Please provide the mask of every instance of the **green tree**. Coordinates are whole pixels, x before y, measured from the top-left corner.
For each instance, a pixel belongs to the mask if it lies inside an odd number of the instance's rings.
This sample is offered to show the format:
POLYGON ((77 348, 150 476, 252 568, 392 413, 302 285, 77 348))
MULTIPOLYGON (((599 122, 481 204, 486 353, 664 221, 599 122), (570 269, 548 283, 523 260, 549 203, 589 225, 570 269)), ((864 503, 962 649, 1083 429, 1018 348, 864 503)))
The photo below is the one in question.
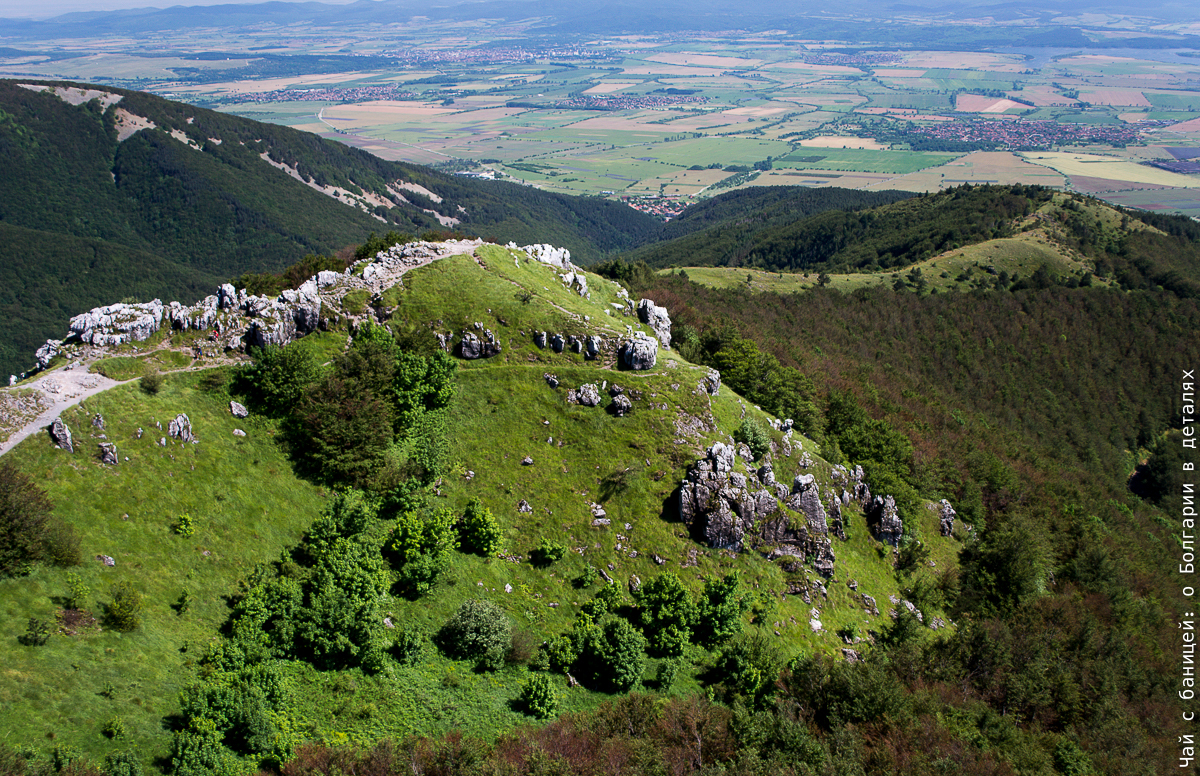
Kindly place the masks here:
POLYGON ((459 523, 459 533, 462 549, 486 557, 494 555, 501 547, 502 531, 492 512, 477 499, 471 499, 459 523))
POLYGON ((625 692, 641 681, 644 671, 647 639, 625 619, 618 617, 610 617, 589 642, 584 656, 590 665, 593 682, 619 692, 625 692))
POLYGON ((288 434, 294 448, 314 472, 329 482, 365 485, 383 462, 385 452, 393 437, 393 430, 390 410, 384 402, 369 392, 359 391, 354 384, 336 377, 329 377, 309 389, 295 406, 288 434))
POLYGON ((276 417, 283 417, 291 411, 305 394, 307 388, 320 379, 321 370, 307 344, 297 341, 283 347, 271 346, 259 349, 251 349, 252 364, 243 367, 236 373, 235 380, 240 390, 266 414, 276 417))
POLYGON ((696 622, 698 612, 696 602, 674 573, 667 573, 647 581, 633 595, 639 606, 641 623, 652 650, 661 655, 680 655, 691 639, 692 629, 696 622))
POLYGON ((741 632, 743 625, 742 617, 750 608, 749 597, 741 592, 739 572, 734 572, 720 579, 711 577, 707 579, 699 601, 697 623, 696 629, 702 641, 711 646, 719 643, 741 632))
POLYGON ((735 440, 748 446, 755 460, 760 460, 769 451, 771 442, 769 434, 761 423, 756 418, 746 417, 741 422, 733 435, 735 440))
POLYGON ((453 551, 458 549, 459 541, 455 526, 455 514, 446 507, 424 513, 409 511, 399 515, 394 526, 390 548, 400 574, 399 584, 412 594, 419 595, 429 592, 438 576, 444 569, 453 551))
POLYGON ((443 646, 449 654, 466 659, 474 659, 482 669, 496 670, 502 667, 511 643, 512 626, 510 619, 500 607, 489 601, 477 599, 467 599, 441 629, 440 638, 443 646))

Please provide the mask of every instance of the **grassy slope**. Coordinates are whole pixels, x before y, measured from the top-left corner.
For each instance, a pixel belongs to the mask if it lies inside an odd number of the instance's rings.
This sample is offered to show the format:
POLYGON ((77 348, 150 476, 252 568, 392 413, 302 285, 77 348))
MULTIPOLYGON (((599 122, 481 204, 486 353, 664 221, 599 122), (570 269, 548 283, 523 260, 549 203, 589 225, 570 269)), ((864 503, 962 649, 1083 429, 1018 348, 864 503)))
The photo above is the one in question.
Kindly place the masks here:
POLYGON ((178 710, 177 692, 192 672, 187 667, 228 616, 224 598, 257 562, 275 559, 283 548, 296 542, 323 502, 315 488, 295 478, 267 428, 231 417, 226 398, 195 391, 191 375, 170 378, 157 396, 147 396, 129 384, 93 398, 63 416, 77 439, 74 455, 55 449, 43 433, 28 439, 8 454, 48 490, 59 514, 81 534, 84 564, 75 570, 92 589, 92 610, 100 615, 111 585, 128 580, 145 596, 144 626, 128 635, 100 629, 75 637, 54 636, 44 648, 21 647, 16 640, 29 617, 53 617, 67 591, 63 569, 38 568, 28 577, 0 581, 0 665, 0 727, 12 732, 8 741, 71 746, 98 760, 107 750, 137 746, 144 754, 164 755, 163 717, 178 710), (178 412, 188 413, 200 444, 157 446, 157 421, 165 425, 178 412), (107 437, 117 443, 122 461, 115 468, 99 464, 89 418, 95 411, 105 415, 107 437), (114 744, 100 734, 100 727, 113 715, 123 718, 130 740, 114 744), (176 518, 185 511, 193 517, 197 533, 185 539, 171 531, 176 518), (172 607, 186 588, 193 598, 189 612, 179 616, 172 607), (112 555, 117 565, 109 569, 94 558, 99 554, 112 555), (112 701, 99 694, 107 681, 117 688, 112 701), (243 439, 231 434, 239 425, 248 432, 243 439), (137 426, 147 430, 142 439, 134 439, 137 426))
MULTIPOLYGON (((635 374, 532 346, 533 330, 616 335, 637 320, 603 312, 616 298, 616 285, 590 275, 591 301, 566 290, 551 269, 490 245, 481 250, 487 269, 468 256, 444 260, 406 275, 404 291, 389 293, 395 320, 419 324, 441 319, 440 331, 478 320, 496 331, 506 350, 494 359, 462 363, 451 416, 453 468, 441 488, 446 504, 458 510, 476 496, 492 509, 505 528, 505 552, 525 558, 543 536, 576 550, 546 570, 503 559, 458 555, 436 591, 416 602, 393 598, 384 607, 398 624, 436 630, 466 597, 491 597, 539 641, 570 628, 576 606, 592 595, 570 584, 588 562, 608 570, 619 583, 671 570, 698 591, 703 575, 738 569, 757 598, 766 634, 777 630, 784 653, 841 648, 833 631, 852 622, 878 631, 886 622, 887 596, 898 593, 889 553, 871 539, 857 510, 848 507, 850 541, 833 540, 839 564, 827 601, 814 599, 827 632, 815 635, 808 626, 811 606, 787 591, 785 573, 755 554, 709 551, 692 541, 675 516, 671 492, 706 445, 733 432, 745 407, 727 387, 715 399, 694 390, 702 372, 664 351, 655 370, 635 374), (566 388, 604 380, 644 392, 627 418, 565 402, 566 388), (675 418, 682 413, 711 420, 717 431, 676 444, 675 418), (883 617, 870 617, 851 601, 850 578, 881 603, 883 617), (589 502, 603 503, 614 523, 608 528, 592 528, 589 502), (628 469, 623 486, 605 485, 607 476, 628 469), (542 376, 555 372, 563 384, 552 390, 542 376), (518 500, 529 500, 533 513, 517 513, 518 500), (535 299, 522 303, 520 289, 535 291, 535 299), (698 551, 695 567, 685 567, 690 551, 698 551)), ((178 651, 184 641, 198 645, 214 637, 227 612, 224 599, 256 561, 277 557, 281 547, 295 542, 322 504, 316 489, 295 479, 262 424, 241 422, 251 436, 236 440, 224 400, 189 388, 192 378, 179 377, 155 398, 126 387, 97 398, 68 418, 82 444, 74 458, 52 449, 44 435, 28 440, 12 454, 45 484, 64 515, 83 532, 85 558, 102 552, 118 559, 115 570, 87 560, 81 572, 101 600, 112 581, 129 578, 147 594, 147 617, 143 628, 127 636, 104 631, 74 638, 56 637, 40 650, 15 644, 27 618, 54 612, 52 597, 66 593, 61 569, 40 569, 29 577, 0 583, 4 633, 0 661, 9 668, 0 678, 0 724, 13 730, 12 739, 44 749, 63 741, 96 758, 116 747, 98 732, 109 715, 121 714, 142 752, 161 756, 167 744, 161 719, 176 709, 175 692, 192 672, 183 665, 200 650, 178 651), (148 437, 121 445, 132 461, 107 470, 92 460, 86 413, 100 410, 108 420, 109 437, 121 441, 180 410, 191 413, 201 445, 158 449, 148 437), (182 510, 196 517, 200 532, 189 540, 172 535, 169 525, 182 510), (192 611, 180 618, 169 608, 186 586, 195 598, 192 611), (96 695, 106 680, 119 687, 115 702, 96 695)), ((423 663, 375 677, 317 670, 293 663, 293 723, 304 737, 334 742, 456 730, 485 735, 530 721, 510 705, 527 673, 522 667, 481 675, 428 649, 423 663)), ((936 515, 929 511, 920 530, 931 542, 938 571, 954 564, 958 541, 936 538, 936 515)), ((560 676, 565 711, 591 707, 606 696, 583 689, 567 690, 560 676)), ((798 472, 799 449, 774 463, 778 479, 787 482, 798 472)), ((691 673, 677 681, 676 692, 700 688, 691 673)), ((827 483, 828 467, 819 459, 813 470, 827 483)), ((816 454, 816 444, 801 439, 805 451, 816 454)))
MULTIPOLYGON (((1040 266, 1046 266, 1054 276, 1080 276, 1095 269, 1094 263, 1068 244, 1059 223, 1064 213, 1062 206, 1069 195, 1055 194, 1053 200, 1038 209, 1038 218, 1025 218, 1017 228, 1029 228, 1012 236, 965 246, 904 267, 873 273, 830 274, 830 287, 846 292, 860 288, 886 285, 890 287, 896 277, 905 276, 915 268, 920 269, 931 291, 971 290, 974 280, 1005 271, 1011 276, 1030 277, 1040 266), (964 272, 970 277, 960 279, 964 272)), ((804 273, 774 272, 744 267, 685 267, 688 277, 698 283, 716 288, 729 288, 749 284, 753 290, 788 293, 813 287, 817 284, 819 272, 804 273)), ((1105 232, 1114 237, 1122 232, 1121 215, 1110 207, 1096 201, 1088 201, 1081 207, 1092 219, 1102 224, 1105 232)), ((1111 280, 1094 278, 1095 285, 1111 285, 1111 280)), ((1134 220, 1127 228, 1147 228, 1134 220)), ((659 274, 670 274, 679 270, 661 270, 659 274)))

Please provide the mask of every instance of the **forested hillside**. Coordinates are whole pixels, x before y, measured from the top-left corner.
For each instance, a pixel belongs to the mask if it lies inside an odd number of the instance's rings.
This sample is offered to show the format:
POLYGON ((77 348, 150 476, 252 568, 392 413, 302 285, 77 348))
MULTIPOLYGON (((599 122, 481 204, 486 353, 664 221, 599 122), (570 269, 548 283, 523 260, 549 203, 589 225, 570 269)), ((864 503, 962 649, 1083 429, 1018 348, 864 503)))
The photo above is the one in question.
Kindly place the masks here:
POLYGON ((190 302, 236 274, 279 270, 306 254, 328 254, 362 242, 373 231, 419 232, 452 230, 524 244, 546 240, 567 247, 583 261, 632 246, 659 228, 658 222, 618 203, 548 194, 528 187, 463 179, 397 163, 310 134, 213 112, 131 91, 72 84, 0 81, 0 221, 8 237, 0 248, 0 306, 9 312, 0 321, 0 373, 19 372, 32 366, 29 356, 46 338, 63 336, 68 315, 130 296, 190 302))

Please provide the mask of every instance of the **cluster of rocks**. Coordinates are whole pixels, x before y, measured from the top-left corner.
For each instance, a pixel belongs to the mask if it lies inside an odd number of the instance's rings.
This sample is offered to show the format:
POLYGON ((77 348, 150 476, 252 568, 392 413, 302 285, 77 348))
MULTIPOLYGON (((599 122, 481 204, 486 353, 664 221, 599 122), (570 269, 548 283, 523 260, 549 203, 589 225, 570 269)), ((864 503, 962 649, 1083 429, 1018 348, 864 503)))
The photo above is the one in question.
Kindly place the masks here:
POLYGON ((794 556, 797 564, 810 561, 818 572, 827 576, 833 574, 835 557, 832 550, 826 513, 815 476, 797 475, 790 489, 775 479, 773 468, 767 463, 748 475, 735 470, 736 453, 734 447, 718 442, 707 449, 706 457, 691 466, 681 487, 679 506, 681 520, 711 547, 740 551, 751 538, 755 547, 772 559, 794 556), (788 510, 805 518, 803 524, 793 518, 788 510))
POLYGON ((592 407, 599 406, 601 399, 598 386, 590 383, 581 386, 577 389, 568 389, 567 402, 571 404, 579 404, 585 406, 592 407))
POLYGON ((502 349, 497 340, 494 333, 489 329, 484 328, 482 323, 474 322, 474 331, 467 330, 463 332, 461 341, 458 347, 460 357, 470 360, 482 358, 489 358, 499 354, 502 349))
POLYGON ((940 533, 943 536, 951 536, 953 533, 954 522, 956 513, 949 501, 943 498, 939 503, 939 511, 940 533))
POLYGON ((569 250, 545 244, 526 245, 519 248, 515 243, 510 243, 506 246, 511 250, 522 250, 531 259, 562 270, 559 276, 565 286, 575 291, 584 298, 590 299, 590 291, 588 287, 587 279, 583 272, 571 262, 569 250))
POLYGON ((903 536, 903 526, 893 497, 889 495, 883 497, 875 496, 867 513, 867 521, 874 537, 878 540, 894 546, 898 546, 903 536))
POLYGON ((548 347, 556 353, 561 353, 567 350, 577 354, 582 353, 587 360, 596 360, 607 346, 604 340, 599 335, 577 336, 573 334, 565 335, 558 333, 549 334, 544 331, 536 331, 533 336, 535 345, 540 349, 544 349, 548 347))

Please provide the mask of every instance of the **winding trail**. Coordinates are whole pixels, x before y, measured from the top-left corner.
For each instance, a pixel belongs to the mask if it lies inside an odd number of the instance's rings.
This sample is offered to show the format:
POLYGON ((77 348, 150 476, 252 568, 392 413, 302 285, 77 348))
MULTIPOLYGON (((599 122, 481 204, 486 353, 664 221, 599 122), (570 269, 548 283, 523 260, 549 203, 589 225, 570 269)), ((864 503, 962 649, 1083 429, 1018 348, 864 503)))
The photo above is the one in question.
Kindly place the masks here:
POLYGON ((117 381, 99 374, 88 372, 89 363, 79 362, 70 366, 40 375, 32 381, 14 389, 3 388, 3 392, 37 390, 51 405, 35 418, 11 433, 8 439, 0 444, 0 456, 33 434, 45 431, 50 424, 66 410, 90 397, 133 380, 117 381))

